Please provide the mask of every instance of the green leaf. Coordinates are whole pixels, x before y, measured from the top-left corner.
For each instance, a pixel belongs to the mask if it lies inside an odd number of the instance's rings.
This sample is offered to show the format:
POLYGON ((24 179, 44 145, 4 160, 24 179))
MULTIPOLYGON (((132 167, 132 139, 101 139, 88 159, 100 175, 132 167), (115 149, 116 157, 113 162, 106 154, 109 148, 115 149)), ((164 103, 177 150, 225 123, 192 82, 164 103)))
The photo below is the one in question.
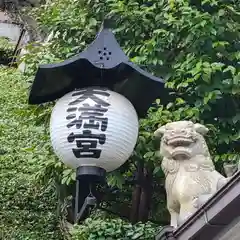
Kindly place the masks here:
POLYGON ((148 152, 146 153, 145 153, 143 157, 146 159, 148 159, 154 156, 154 152, 148 152))
POLYGON ((236 71, 236 70, 237 69, 232 66, 226 66, 228 67, 224 69, 223 72, 225 72, 229 71, 233 74, 231 75, 235 75, 236 71))
POLYGON ((161 171, 161 167, 159 166, 158 166, 154 169, 153 174, 156 174, 161 171))

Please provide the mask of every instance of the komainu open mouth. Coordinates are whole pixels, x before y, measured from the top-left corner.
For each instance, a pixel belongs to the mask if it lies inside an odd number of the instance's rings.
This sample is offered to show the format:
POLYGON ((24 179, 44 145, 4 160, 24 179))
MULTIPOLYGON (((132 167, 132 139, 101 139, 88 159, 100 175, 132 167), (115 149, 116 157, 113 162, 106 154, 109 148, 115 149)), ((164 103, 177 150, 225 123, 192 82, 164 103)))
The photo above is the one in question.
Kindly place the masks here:
POLYGON ((190 158, 191 156, 190 152, 186 149, 182 147, 177 147, 172 153, 173 160, 174 159, 183 159, 190 158))
POLYGON ((167 144, 168 145, 175 146, 173 147, 184 146, 188 146, 195 141, 192 140, 194 139, 182 137, 176 137, 168 139, 167 144))

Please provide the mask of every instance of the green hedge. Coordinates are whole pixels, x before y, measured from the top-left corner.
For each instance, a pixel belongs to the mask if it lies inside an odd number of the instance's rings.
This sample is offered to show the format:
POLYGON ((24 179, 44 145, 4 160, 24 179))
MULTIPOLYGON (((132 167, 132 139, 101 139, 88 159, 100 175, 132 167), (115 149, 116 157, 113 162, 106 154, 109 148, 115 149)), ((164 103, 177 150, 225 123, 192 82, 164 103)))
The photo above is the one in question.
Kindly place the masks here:
POLYGON ((132 240, 136 239, 143 240, 149 240, 154 238, 158 230, 152 223, 145 223, 147 224, 139 223, 133 225, 120 219, 94 219, 88 218, 83 225, 79 225, 75 226, 72 232, 72 240, 128 240, 132 240))
POLYGON ((14 49, 14 45, 10 43, 8 39, 1 37, 0 38, 0 64, 6 64, 10 62, 13 55, 14 49))
POLYGON ((5 240, 60 240, 61 236, 58 229, 58 221, 56 212, 57 204, 57 199, 54 185, 50 183, 44 186, 37 182, 35 175, 40 165, 33 163, 34 158, 38 163, 41 159, 48 159, 46 147, 40 146, 41 152, 33 152, 34 146, 44 144, 46 140, 45 135, 44 128, 40 126, 36 126, 34 121, 27 115, 32 108, 27 105, 28 89, 28 85, 24 76, 18 70, 5 67, 0 67, 0 80, 1 82, 0 95, 0 180, 0 239, 5 240))

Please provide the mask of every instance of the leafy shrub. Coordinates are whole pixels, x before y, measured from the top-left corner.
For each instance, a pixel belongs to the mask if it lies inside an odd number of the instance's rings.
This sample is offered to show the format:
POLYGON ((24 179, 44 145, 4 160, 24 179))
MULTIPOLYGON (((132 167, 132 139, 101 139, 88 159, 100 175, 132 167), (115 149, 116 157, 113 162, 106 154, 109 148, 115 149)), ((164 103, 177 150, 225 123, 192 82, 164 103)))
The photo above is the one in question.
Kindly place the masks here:
POLYGON ((126 222, 121 219, 94 219, 88 218, 83 225, 78 225, 74 227, 72 234, 72 240, 106 240, 110 239, 115 240, 133 240, 137 239, 142 240, 149 240, 154 238, 156 234, 157 230, 156 226, 150 223, 138 223, 134 225, 130 223, 126 222))
POLYGON ((11 59, 13 55, 14 47, 14 45, 10 43, 8 39, 1 37, 0 38, 0 64, 7 64, 11 59))
POLYGON ((40 165, 36 163, 48 158, 49 152, 44 144, 46 140, 45 130, 43 126, 35 125, 35 121, 29 118, 27 113, 34 110, 27 105, 27 87, 26 78, 18 70, 5 67, 0 67, 0 79, 1 83, 0 94, 0 175, 1 182, 0 187, 0 239, 7 240, 46 240, 61 239, 58 229, 58 217, 56 213, 57 203, 57 198, 54 185, 50 182, 46 185, 42 185, 37 182, 34 175, 39 171, 40 165), (41 147, 41 151, 34 151, 35 146, 41 147))

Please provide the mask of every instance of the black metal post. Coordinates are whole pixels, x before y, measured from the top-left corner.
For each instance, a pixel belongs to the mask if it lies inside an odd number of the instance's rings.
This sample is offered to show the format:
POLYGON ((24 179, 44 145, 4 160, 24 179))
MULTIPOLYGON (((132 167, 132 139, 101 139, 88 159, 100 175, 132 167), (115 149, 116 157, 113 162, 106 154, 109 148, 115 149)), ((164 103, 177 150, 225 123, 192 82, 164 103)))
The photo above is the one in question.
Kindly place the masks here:
POLYGON ((18 49, 23 37, 24 37, 26 30, 25 28, 22 28, 20 35, 18 39, 18 41, 14 50, 11 62, 10 61, 10 66, 11 66, 15 63, 16 57, 18 54, 18 50, 20 49, 18 49))
POLYGON ((100 183, 104 182, 106 173, 107 172, 103 169, 98 167, 90 166, 82 166, 77 169, 76 178, 76 187, 74 209, 74 223, 78 223, 78 222, 83 220, 88 216, 91 209, 96 206, 97 202, 97 200, 93 193, 93 191, 95 187, 98 183, 100 183))

